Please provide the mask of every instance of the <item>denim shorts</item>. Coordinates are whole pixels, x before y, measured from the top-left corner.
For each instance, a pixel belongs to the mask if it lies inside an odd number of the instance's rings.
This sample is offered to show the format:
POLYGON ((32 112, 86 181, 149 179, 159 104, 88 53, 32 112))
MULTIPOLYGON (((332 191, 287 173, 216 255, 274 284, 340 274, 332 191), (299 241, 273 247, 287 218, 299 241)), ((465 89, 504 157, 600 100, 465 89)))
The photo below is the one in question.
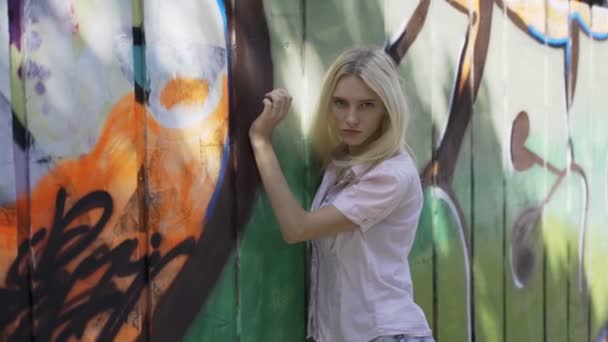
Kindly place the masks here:
POLYGON ((400 335, 384 336, 380 336, 373 339, 369 342, 435 342, 435 340, 431 337, 416 337, 408 336, 401 334, 400 335))

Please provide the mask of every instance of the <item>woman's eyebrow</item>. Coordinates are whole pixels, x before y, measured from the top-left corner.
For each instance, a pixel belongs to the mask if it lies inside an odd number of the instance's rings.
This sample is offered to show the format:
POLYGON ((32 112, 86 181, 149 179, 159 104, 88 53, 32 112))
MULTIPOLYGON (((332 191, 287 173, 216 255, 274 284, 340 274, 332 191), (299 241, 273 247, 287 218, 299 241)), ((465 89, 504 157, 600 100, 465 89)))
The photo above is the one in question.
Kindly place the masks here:
MULTIPOLYGON (((356 102, 377 102, 378 100, 379 99, 371 98, 364 98, 362 99, 355 99, 356 102)), ((343 97, 337 96, 331 96, 332 100, 342 100, 347 101, 347 99, 343 97)))

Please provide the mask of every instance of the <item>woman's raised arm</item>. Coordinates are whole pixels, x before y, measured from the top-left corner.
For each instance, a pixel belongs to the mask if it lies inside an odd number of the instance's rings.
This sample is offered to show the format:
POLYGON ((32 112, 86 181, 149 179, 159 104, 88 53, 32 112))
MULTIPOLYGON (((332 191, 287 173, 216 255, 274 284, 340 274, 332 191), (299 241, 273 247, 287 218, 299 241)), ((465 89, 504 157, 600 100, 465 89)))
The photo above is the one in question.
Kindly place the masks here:
POLYGON ((288 243, 295 243, 319 238, 356 228, 357 226, 332 205, 327 206, 311 212, 305 211, 297 201, 290 188, 281 169, 271 141, 272 131, 284 118, 288 113, 291 102, 291 96, 283 89, 276 89, 265 95, 263 102, 263 111, 253 123, 249 131, 249 136, 262 182, 279 225, 284 240, 288 243))

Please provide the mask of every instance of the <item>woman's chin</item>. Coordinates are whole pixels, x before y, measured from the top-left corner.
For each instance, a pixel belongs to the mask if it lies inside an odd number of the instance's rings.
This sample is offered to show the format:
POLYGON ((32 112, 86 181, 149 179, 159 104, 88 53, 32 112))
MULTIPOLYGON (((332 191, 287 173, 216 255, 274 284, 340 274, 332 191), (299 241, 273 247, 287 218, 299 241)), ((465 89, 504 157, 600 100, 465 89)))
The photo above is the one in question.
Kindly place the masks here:
POLYGON ((346 146, 350 148, 353 147, 355 148, 361 145, 362 143, 361 139, 360 139, 357 137, 351 136, 347 136, 343 135, 342 137, 342 141, 346 146))

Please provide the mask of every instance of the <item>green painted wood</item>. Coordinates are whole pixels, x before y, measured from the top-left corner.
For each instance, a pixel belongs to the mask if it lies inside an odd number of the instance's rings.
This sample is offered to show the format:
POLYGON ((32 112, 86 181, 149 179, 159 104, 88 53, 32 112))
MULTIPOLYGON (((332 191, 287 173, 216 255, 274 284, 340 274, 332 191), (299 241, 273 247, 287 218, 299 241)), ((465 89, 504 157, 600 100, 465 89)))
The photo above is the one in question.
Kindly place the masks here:
POLYGON ((505 272, 509 272, 505 267, 505 219, 503 209, 505 204, 504 167, 507 157, 503 153, 503 146, 509 142, 504 140, 504 132, 510 132, 510 123, 504 121, 504 107, 499 105, 506 87, 502 78, 505 63, 503 46, 504 40, 504 13, 494 6, 492 16, 491 37, 488 48, 483 77, 474 106, 472 126, 473 142, 472 152, 473 192, 473 221, 472 230, 474 237, 472 244, 474 252, 473 269, 475 335, 476 341, 491 341, 500 342, 504 341, 505 272))
MULTIPOLYGON (((282 240, 276 220, 264 193, 261 189, 258 200, 244 235, 239 255, 238 281, 239 297, 238 319, 240 341, 304 341, 306 324, 305 315, 305 244, 288 245, 282 240)), ((271 37, 271 45, 275 75, 275 87, 285 87, 298 101, 301 95, 298 88, 301 72, 298 67, 300 58, 302 11, 294 0, 281 3, 275 2, 265 3, 265 10, 271 37)), ((306 206, 304 199, 310 191, 305 181, 307 164, 298 114, 298 108, 294 107, 289 116, 279 127, 274 136, 273 142, 283 171, 292 190, 302 205, 306 206)))
POLYGON ((278 229, 266 198, 261 198, 256 207, 256 212, 252 218, 245 234, 239 262, 239 300, 240 306, 238 315, 241 341, 272 341, 303 340, 305 336, 304 267, 304 244, 286 245, 278 233, 278 229))
POLYGON ((382 3, 378 1, 341 1, 307 0, 305 10, 306 21, 305 26, 306 47, 305 56, 305 75, 309 89, 308 97, 314 101, 318 95, 318 87, 325 72, 336 56, 345 50, 356 46, 375 45, 382 46, 385 39, 384 19, 382 9, 382 3), (365 21, 365 26, 360 24, 365 21))
POLYGON ((434 329, 433 325, 434 309, 434 286, 433 249, 433 212, 434 202, 430 190, 425 190, 424 195, 425 201, 416 236, 409 258, 410 270, 414 292, 414 300, 423 310, 430 327, 434 329))
POLYGON ((238 341, 237 336, 238 331, 236 310, 238 306, 237 297, 237 274, 235 257, 233 256, 227 262, 222 274, 204 306, 193 321, 184 339, 185 342, 209 341, 238 341))
POLYGON ((435 283, 437 307, 435 324, 437 329, 435 336, 440 341, 468 341, 467 326, 467 310, 468 305, 467 284, 468 265, 465 258, 465 250, 462 245, 461 228, 458 224, 458 219, 454 215, 451 205, 444 201, 439 194, 435 192, 433 200, 433 228, 435 252, 435 283))
MULTIPOLYGON (((471 192, 472 186, 471 169, 471 144, 470 127, 468 127, 459 147, 459 154, 452 156, 446 161, 455 165, 453 177, 442 184, 443 188, 432 193, 434 197, 433 214, 435 285, 436 310, 434 314, 435 336, 439 341, 468 341, 470 290, 469 276, 471 272, 469 255, 471 218, 471 192), (459 211, 464 215, 460 218, 459 211)), ((432 2, 429 10, 431 37, 431 83, 433 87, 431 94, 431 117, 434 123, 433 132, 434 148, 439 147, 439 142, 443 137, 450 113, 450 102, 456 78, 461 51, 469 24, 469 17, 446 2, 432 2)))

